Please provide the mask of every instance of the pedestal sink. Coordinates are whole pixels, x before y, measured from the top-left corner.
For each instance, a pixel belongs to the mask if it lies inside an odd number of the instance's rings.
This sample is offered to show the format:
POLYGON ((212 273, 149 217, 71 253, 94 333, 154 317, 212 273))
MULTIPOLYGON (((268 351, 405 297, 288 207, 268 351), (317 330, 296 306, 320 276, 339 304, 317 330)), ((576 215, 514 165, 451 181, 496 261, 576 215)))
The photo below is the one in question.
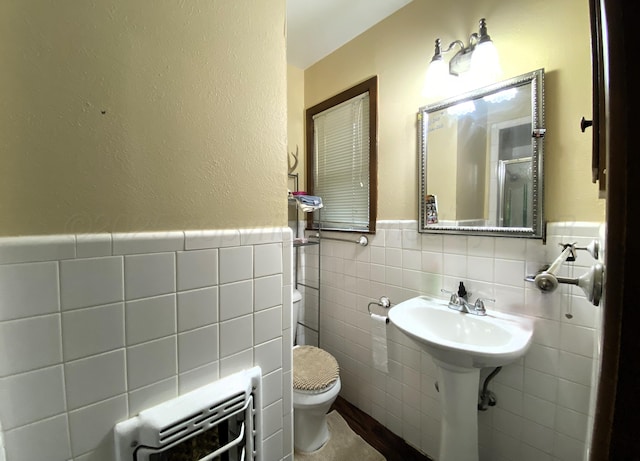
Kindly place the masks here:
POLYGON ((477 409, 480 369, 486 367, 498 367, 512 362, 523 356, 529 348, 533 332, 533 323, 530 319, 492 311, 482 316, 450 310, 447 301, 421 296, 400 303, 390 309, 388 316, 391 322, 405 334, 412 338, 433 358, 438 370, 438 380, 442 406, 442 420, 439 461, 478 461, 478 436, 477 409))

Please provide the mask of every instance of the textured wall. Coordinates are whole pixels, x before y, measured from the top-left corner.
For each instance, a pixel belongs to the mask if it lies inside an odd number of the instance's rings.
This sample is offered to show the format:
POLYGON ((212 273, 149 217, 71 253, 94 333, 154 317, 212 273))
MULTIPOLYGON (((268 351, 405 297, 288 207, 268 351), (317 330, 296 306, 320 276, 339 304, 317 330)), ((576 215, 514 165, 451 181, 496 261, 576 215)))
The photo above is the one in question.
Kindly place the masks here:
MULTIPOLYGON (((305 119, 304 98, 304 71, 293 66, 289 65, 287 68, 287 83, 288 135, 288 152, 295 153, 298 147, 298 164, 294 172, 299 174, 299 189, 304 191, 305 177, 305 158, 304 154, 306 145, 304 140, 305 132, 304 124, 305 119)), ((293 166, 293 157, 290 156, 291 166, 293 166)))
POLYGON ((0 92, 0 235, 27 235, 60 233, 280 226, 285 224, 286 164, 286 114, 285 1, 279 0, 256 2, 248 0, 192 1, 188 2, 119 0, 74 2, 7 0, 0 5, 0 54, 2 61, 0 92))
POLYGON ((373 75, 379 77, 379 186, 378 215, 380 219, 416 219, 418 188, 416 129, 416 111, 428 102, 420 95, 425 72, 433 53, 435 38, 440 37, 445 45, 456 39, 466 40, 471 32, 477 32, 478 19, 487 18, 488 30, 498 49, 505 79, 540 68, 546 68, 546 116, 547 137, 545 143, 546 214, 549 221, 602 221, 604 217, 604 200, 598 200, 597 186, 591 184, 591 133, 581 134, 578 122, 583 115, 589 119, 591 112, 591 79, 588 4, 580 0, 556 2, 520 0, 509 1, 481 0, 473 2, 449 3, 436 7, 429 0, 416 0, 305 71, 305 106, 309 107, 373 75))

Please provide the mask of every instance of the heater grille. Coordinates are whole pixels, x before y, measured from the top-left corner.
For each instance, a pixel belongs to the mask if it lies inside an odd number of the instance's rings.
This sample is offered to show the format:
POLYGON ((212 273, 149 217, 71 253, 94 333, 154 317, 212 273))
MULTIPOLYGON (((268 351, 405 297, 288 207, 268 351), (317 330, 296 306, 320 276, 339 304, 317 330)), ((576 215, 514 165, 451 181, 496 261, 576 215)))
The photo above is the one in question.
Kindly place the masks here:
POLYGON ((254 368, 235 374, 141 412, 137 416, 117 424, 115 428, 116 461, 169 461, 187 459, 201 461, 218 460, 223 453, 225 458, 233 461, 250 460, 261 461, 262 427, 261 406, 261 372, 259 366, 254 368), (202 457, 202 446, 194 448, 199 454, 185 456, 185 452, 191 450, 193 445, 205 440, 206 448, 206 455, 202 457))
POLYGON ((216 425, 220 420, 228 418, 230 414, 234 414, 239 410, 246 406, 247 400, 244 393, 240 393, 229 400, 205 409, 182 420, 166 426, 159 431, 159 441, 162 446, 170 444, 174 441, 188 437, 192 434, 205 430, 210 426, 216 425))

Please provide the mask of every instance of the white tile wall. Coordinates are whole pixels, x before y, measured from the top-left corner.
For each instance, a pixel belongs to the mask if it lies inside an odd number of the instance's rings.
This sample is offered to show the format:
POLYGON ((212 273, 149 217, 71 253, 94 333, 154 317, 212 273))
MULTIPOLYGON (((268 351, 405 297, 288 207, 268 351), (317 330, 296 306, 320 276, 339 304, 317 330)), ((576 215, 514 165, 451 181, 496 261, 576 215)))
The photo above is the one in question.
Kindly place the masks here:
POLYGON ((282 290, 281 288, 283 284, 281 275, 272 275, 266 277, 256 278, 254 282, 255 294, 255 298, 254 302, 256 310, 259 310, 272 307, 277 306, 282 304, 282 290))
POLYGON ((267 438, 282 429, 283 420, 282 415, 282 401, 278 399, 278 401, 264 409, 263 420, 268 428, 269 426, 269 432, 263 435, 267 438))
POLYGON ((177 284, 178 290, 187 290, 191 289, 217 285, 218 281, 218 249, 209 249, 207 250, 177 252, 177 284))
POLYGON ((171 294, 161 296, 130 301, 125 304, 126 341, 128 346, 137 344, 171 335, 176 333, 176 298, 175 294, 171 294), (148 320, 153 318, 153 323, 148 320))
POLYGON ((104 256, 110 256, 112 253, 112 238, 111 234, 82 234, 76 236, 76 242, 77 258, 86 258, 104 256))
POLYGON ((179 374, 179 393, 182 394, 198 388, 218 379, 220 375, 219 370, 219 362, 213 362, 213 363, 179 374))
POLYGON ((280 306, 256 312, 254 316, 254 326, 255 344, 258 344, 275 339, 282 335, 282 310, 280 306))
POLYGON ((196 230, 194 231, 185 231, 185 250, 205 249, 240 246, 240 230, 196 230))
MULTIPOLYGON (((128 400, 129 416, 133 416, 145 409, 159 404, 178 396, 178 380, 174 376, 166 380, 160 381, 145 387, 136 390, 129 393, 128 400)), ((202 385, 207 384, 204 381, 202 385)))
POLYGON ((244 368, 261 365, 264 377, 265 441, 266 459, 291 459, 291 300, 292 266, 291 231, 287 228, 242 230, 208 230, 129 234, 101 234, 0 238, 0 337, 3 343, 0 353, 0 416, 3 446, 7 461, 113 461, 113 425, 144 409, 244 368))
POLYGON ((158 253, 156 254, 149 254, 125 256, 124 269, 125 267, 125 296, 127 300, 153 296, 170 293, 176 291, 175 253, 158 253))
POLYGON ((225 248, 220 250, 220 266, 221 270, 220 279, 220 283, 226 283, 252 279, 253 277, 253 249, 249 247, 238 246, 238 247, 225 248))
POLYGON ((282 338, 276 338, 276 339, 257 345, 254 350, 256 361, 260 361, 263 373, 269 373, 283 367, 283 343, 282 338))
POLYGON ((220 321, 228 320, 240 316, 248 314, 253 310, 253 280, 225 284, 220 286, 220 321))
POLYGON ((63 310, 106 304, 123 300, 123 263, 121 257, 105 257, 99 258, 78 259, 61 261, 60 268, 61 301, 63 310))
POLYGON ((58 365, 53 367, 43 368, 30 372, 14 375, 2 379, 2 391, 0 395, 0 416, 3 428, 7 430, 44 419, 64 412, 65 407, 64 383, 62 366, 58 365))
POLYGON ((57 312, 59 308, 58 263, 53 262, 6 265, 0 266, 0 321, 16 319, 57 312), (37 290, 32 289, 37 286, 37 290))
POLYGON ((177 373, 177 343, 175 335, 134 346, 128 347, 126 360, 127 370, 127 387, 131 390, 146 386, 158 381, 169 378, 177 373))
POLYGON ((251 366, 253 358, 253 351, 250 349, 245 349, 244 351, 225 357, 220 360, 220 373, 225 376, 239 371, 247 368, 251 366))
POLYGON ((220 356, 224 358, 249 348, 254 344, 253 337, 253 315, 247 315, 230 320, 220 322, 220 335, 221 343, 220 356))
POLYGON ((66 363, 64 368, 66 384, 67 404, 69 410, 76 409, 126 392, 125 355, 123 348, 115 351, 66 363))
POLYGON ((65 360, 71 360, 120 348, 125 347, 125 330, 124 303, 117 303, 108 305, 70 311, 62 313, 62 328, 64 332, 62 339, 63 351, 65 360))
MULTIPOLYGON (((290 303, 291 237, 289 229, 172 232, 159 234, 58 236, 0 239, 0 287, 12 286, 0 296, 0 334, 6 345, 0 356, 0 409, 7 461, 40 459, 111 460, 112 453, 111 431, 114 423, 144 408, 256 363, 263 367, 268 428, 265 450, 277 458, 290 456, 291 416, 290 303), (45 403, 33 397, 44 387, 48 390, 45 403)), ((322 305, 323 345, 337 357, 342 368, 345 396, 426 453, 438 453, 440 406, 433 384, 436 371, 431 359, 392 327, 388 327, 389 375, 371 369, 366 304, 384 294, 395 303, 421 293, 441 297, 440 288, 454 289, 462 276, 470 293, 497 298, 496 308, 536 317, 539 323, 533 346, 522 362, 505 367, 492 384, 501 399, 499 406, 482 415, 485 444, 481 445, 481 459, 579 459, 584 449, 598 321, 593 308, 578 291, 562 290, 547 296, 523 284, 522 276, 554 258, 557 243, 564 240, 589 240, 597 235, 597 226, 587 223, 550 225, 548 246, 537 241, 483 237, 416 235, 410 222, 380 223, 369 247, 361 249, 337 242, 323 242, 322 305)), ((586 255, 576 263, 575 275, 590 264, 586 255)))
POLYGON ((113 398, 69 412, 69 424, 71 439, 71 448, 73 456, 78 456, 87 452, 95 448, 100 448, 105 449, 100 445, 112 447, 114 443, 113 430, 114 421, 120 421, 127 418, 127 400, 124 394, 113 398))
MULTIPOLYGON (((479 296, 496 299, 496 303, 487 303, 488 308, 532 317, 537 321, 532 347, 524 358, 502 369, 489 387, 498 395, 498 405, 481 414, 480 461, 538 460, 569 461, 582 459, 587 433, 596 345, 600 332, 597 308, 586 301, 581 291, 563 286, 552 294, 542 294, 523 279, 559 255, 558 243, 578 241, 585 245, 599 236, 599 223, 553 223, 549 225, 547 245, 538 240, 496 237, 420 234, 414 231, 418 224, 409 221, 377 222, 378 233, 370 239, 370 245, 358 252, 351 245, 327 240, 322 242, 321 303, 321 346, 334 354, 341 366, 342 396, 371 415, 414 446, 433 457, 438 455, 441 417, 439 395, 435 390, 436 370, 429 355, 392 326, 387 329, 389 373, 382 373, 372 368, 370 328, 366 314, 367 303, 387 295, 394 304, 421 294, 442 297, 441 289, 455 290, 462 279, 473 300, 479 296), (565 317, 567 311, 573 315, 572 320, 565 317)), ((580 252, 573 269, 567 266, 568 277, 581 275, 594 262, 588 253, 580 252)), ((491 370, 483 370, 484 377, 491 370)))
POLYGON ((3 243, 0 249, 0 264, 49 261, 56 261, 76 257, 76 235, 51 235, 49 236, 37 236, 11 237, 3 238, 3 243))
POLYGON ((177 325, 179 333, 192 329, 209 325, 218 321, 218 287, 214 286, 190 291, 179 292, 177 296, 177 325))
MULTIPOLYGON (((218 325, 215 324, 178 334, 178 352, 179 372, 182 373, 201 366, 214 362, 218 360, 218 348, 219 338, 218 325)), ((248 332, 241 333, 246 336, 248 332)))
POLYGON ((112 235, 113 255, 157 253, 171 251, 176 251, 183 250, 185 246, 184 232, 180 231, 174 232, 132 233, 118 233, 112 235))
POLYGON ((0 355, 0 377, 11 375, 57 364, 62 361, 62 355, 60 317, 55 314, 4 322, 0 323, 0 337, 3 341, 2 355, 0 355))
POLYGON ((255 277, 259 277, 269 275, 278 274, 282 273, 282 243, 275 243, 273 244, 256 245, 254 248, 254 258, 255 262, 254 273, 255 277))
POLYGON ((5 432, 4 437, 7 461, 27 461, 51 459, 64 460, 71 458, 71 451, 69 441, 69 426, 66 415, 62 414, 51 418, 46 419, 5 432))

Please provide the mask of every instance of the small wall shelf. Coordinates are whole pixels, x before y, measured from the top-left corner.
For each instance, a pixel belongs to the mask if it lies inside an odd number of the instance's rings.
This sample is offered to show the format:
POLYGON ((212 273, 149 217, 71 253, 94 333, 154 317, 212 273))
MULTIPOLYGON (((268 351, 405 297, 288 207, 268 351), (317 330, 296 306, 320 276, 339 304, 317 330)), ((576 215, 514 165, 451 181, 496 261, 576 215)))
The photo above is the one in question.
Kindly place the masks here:
MULTIPOLYGON (((321 235, 320 231, 308 236, 304 236, 304 224, 301 225, 300 215, 305 213, 298 207, 298 203, 294 198, 288 197, 288 214, 289 226, 294 234, 293 249, 293 255, 294 259, 293 272, 294 287, 302 292, 302 307, 298 320, 298 329, 304 331, 305 344, 310 345, 320 346, 320 249, 321 235), (317 258, 313 267, 308 258, 317 258), (304 262, 305 270, 303 274, 301 269, 304 262)), ((298 191, 298 174, 289 174, 294 191, 298 191)))

